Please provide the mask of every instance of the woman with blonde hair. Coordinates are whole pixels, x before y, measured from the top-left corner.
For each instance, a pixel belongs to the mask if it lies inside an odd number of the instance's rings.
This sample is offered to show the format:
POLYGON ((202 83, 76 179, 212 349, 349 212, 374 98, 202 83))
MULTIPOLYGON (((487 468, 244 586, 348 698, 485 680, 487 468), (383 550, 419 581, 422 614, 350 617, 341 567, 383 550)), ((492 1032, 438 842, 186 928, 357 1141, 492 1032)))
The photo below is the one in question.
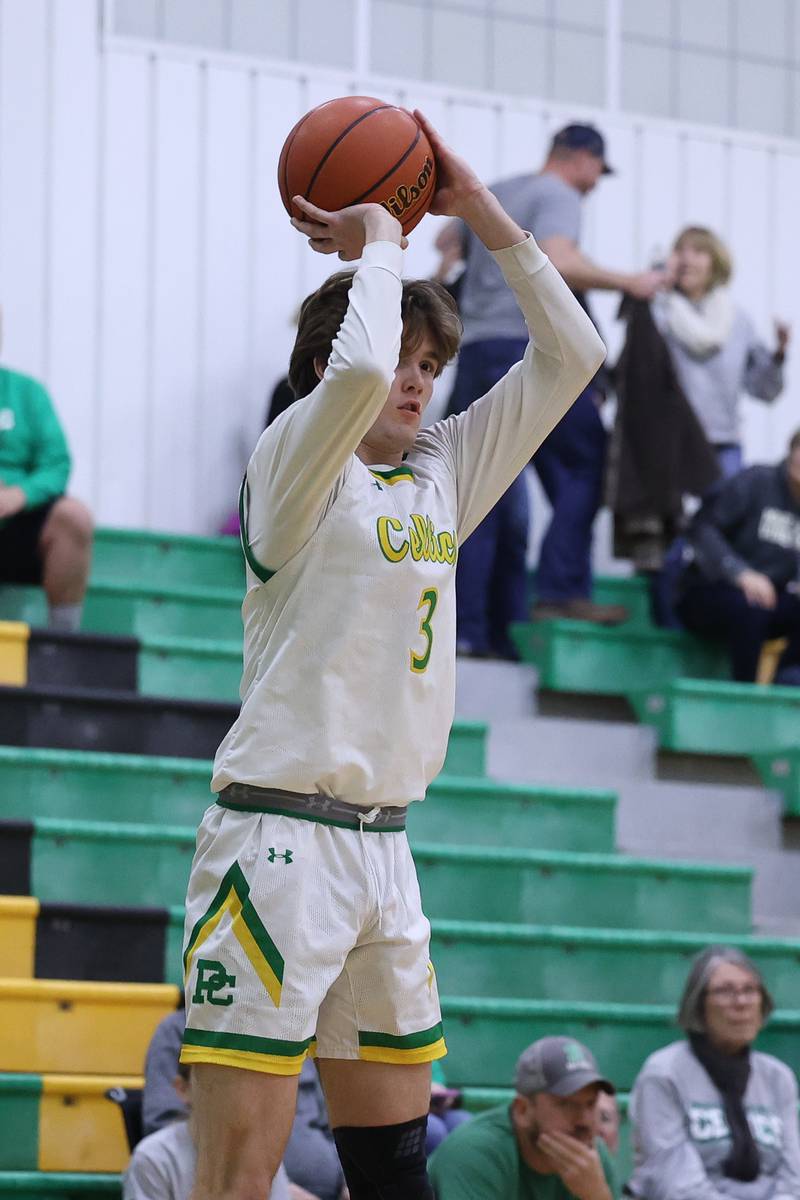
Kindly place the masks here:
POLYGON ((749 316, 733 302, 728 287, 733 271, 732 259, 726 246, 716 234, 703 226, 688 226, 677 235, 668 264, 672 287, 654 301, 656 321, 668 345, 680 385, 715 450, 723 478, 736 473, 742 465, 740 414, 742 392, 766 402, 774 401, 783 389, 783 365, 790 334, 788 324, 775 321, 775 347, 772 351, 759 339, 749 316))

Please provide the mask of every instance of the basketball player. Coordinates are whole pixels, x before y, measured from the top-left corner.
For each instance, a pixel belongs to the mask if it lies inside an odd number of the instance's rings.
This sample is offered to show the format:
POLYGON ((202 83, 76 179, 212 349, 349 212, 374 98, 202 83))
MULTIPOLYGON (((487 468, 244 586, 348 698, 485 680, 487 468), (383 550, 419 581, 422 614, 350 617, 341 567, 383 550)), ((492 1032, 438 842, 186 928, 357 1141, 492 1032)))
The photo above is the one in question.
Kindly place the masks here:
POLYGON ((219 798, 201 822, 187 900, 186 950, 187 1026, 181 1060, 193 1064, 199 1158, 194 1200, 264 1200, 291 1126, 299 1070, 307 1053, 316 1055, 351 1200, 431 1198, 424 1151, 431 1062, 446 1053, 426 922, 404 830, 407 805, 422 796, 443 764, 454 707, 455 639, 454 577, 458 547, 514 479, 596 370, 606 353, 599 337, 553 266, 468 167, 417 113, 434 149, 439 174, 432 212, 461 217, 495 255, 525 315, 532 339, 521 363, 468 411, 421 431, 420 421, 438 374, 457 348, 460 326, 452 302, 438 284, 402 282, 402 226, 379 205, 362 205, 328 214, 297 198, 303 217, 292 220, 314 250, 361 262, 355 273, 335 275, 303 303, 289 377, 299 399, 264 432, 249 463, 240 501, 243 546, 247 561, 241 713, 217 753, 212 786, 219 798))

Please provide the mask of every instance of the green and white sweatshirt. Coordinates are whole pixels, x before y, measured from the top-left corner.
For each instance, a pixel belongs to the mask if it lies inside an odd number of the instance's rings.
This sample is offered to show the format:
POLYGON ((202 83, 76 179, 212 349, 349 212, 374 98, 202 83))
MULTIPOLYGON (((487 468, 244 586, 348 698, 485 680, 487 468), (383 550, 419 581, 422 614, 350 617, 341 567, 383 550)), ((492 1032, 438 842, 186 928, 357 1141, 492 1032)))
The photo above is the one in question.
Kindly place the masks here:
POLYGON ((244 654, 241 713, 218 750, 211 787, 217 792, 234 782, 330 796, 360 806, 404 805, 422 797, 443 763, 455 707, 455 567, 458 547, 502 495, 595 372, 606 353, 600 338, 554 268, 532 238, 495 254, 531 331, 524 358, 485 396, 464 412, 421 431, 401 467, 365 466, 353 453, 384 407, 393 379, 401 344, 402 250, 388 241, 368 244, 352 285, 347 313, 335 340, 324 377, 311 394, 292 405, 263 434, 250 461, 242 500, 248 588, 243 606, 244 654))
POLYGON ((64 493, 71 468, 70 456, 65 437, 49 396, 44 387, 31 377, 0 367, 0 485, 21 487, 26 495, 26 509, 34 508, 64 493))
POLYGON ((722 1097, 687 1042, 681 1040, 666 1047, 647 1058, 632 1090, 629 1113, 633 1131, 635 1168, 628 1185, 630 1192, 644 1200, 719 1200, 729 1197, 739 1200, 800 1200, 800 1137, 798 1133, 798 1085, 792 1070, 775 1057, 752 1050, 751 1071, 744 1100, 748 1121, 760 1155, 761 1173, 755 1181, 743 1182, 725 1177, 722 1167, 731 1149, 731 1136, 726 1122, 722 1097))

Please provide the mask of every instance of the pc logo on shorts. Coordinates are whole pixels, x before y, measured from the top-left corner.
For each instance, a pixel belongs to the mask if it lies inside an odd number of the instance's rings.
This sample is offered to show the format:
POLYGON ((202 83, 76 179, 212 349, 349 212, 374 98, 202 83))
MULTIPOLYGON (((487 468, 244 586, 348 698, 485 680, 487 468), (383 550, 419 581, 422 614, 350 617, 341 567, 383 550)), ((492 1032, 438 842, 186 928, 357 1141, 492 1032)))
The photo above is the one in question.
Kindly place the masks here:
POLYGON ((230 994, 223 996, 217 995, 222 991, 235 988, 237 977, 227 974, 224 966, 220 961, 199 959, 197 963, 197 980, 195 990, 192 996, 192 1003, 203 1004, 207 999, 210 1004, 220 1006, 228 1006, 233 1003, 234 997, 230 994))
POLYGON ((278 859, 282 860, 286 866, 293 862, 293 853, 291 849, 287 849, 283 852, 278 852, 274 847, 270 847, 267 860, 269 863, 273 863, 278 859))

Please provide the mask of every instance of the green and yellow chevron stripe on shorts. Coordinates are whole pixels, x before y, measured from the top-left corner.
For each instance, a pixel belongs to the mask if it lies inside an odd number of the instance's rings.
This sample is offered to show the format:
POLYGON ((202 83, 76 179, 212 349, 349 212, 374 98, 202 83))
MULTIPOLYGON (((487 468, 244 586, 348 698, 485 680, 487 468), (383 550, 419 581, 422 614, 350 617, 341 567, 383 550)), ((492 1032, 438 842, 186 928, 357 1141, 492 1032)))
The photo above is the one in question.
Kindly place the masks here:
POLYGON ((231 917, 231 929, 276 1007, 280 1005, 285 962, 270 937, 249 897, 249 885, 238 863, 234 862, 226 873, 215 896, 206 912, 195 924, 183 956, 185 986, 187 986, 194 956, 218 925, 227 912, 231 917))
POLYGON ((314 1056, 316 1049, 316 1040, 313 1036, 300 1041, 287 1041, 242 1034, 204 1031, 188 1027, 184 1031, 183 1044, 180 1057, 182 1063, 211 1063, 253 1070, 271 1074, 290 1075, 299 1074, 307 1054, 314 1056))
POLYGON ((393 1035, 358 1030, 359 1057, 363 1060, 387 1063, 411 1064, 429 1062, 442 1057, 447 1053, 441 1021, 431 1028, 407 1035, 393 1035))

